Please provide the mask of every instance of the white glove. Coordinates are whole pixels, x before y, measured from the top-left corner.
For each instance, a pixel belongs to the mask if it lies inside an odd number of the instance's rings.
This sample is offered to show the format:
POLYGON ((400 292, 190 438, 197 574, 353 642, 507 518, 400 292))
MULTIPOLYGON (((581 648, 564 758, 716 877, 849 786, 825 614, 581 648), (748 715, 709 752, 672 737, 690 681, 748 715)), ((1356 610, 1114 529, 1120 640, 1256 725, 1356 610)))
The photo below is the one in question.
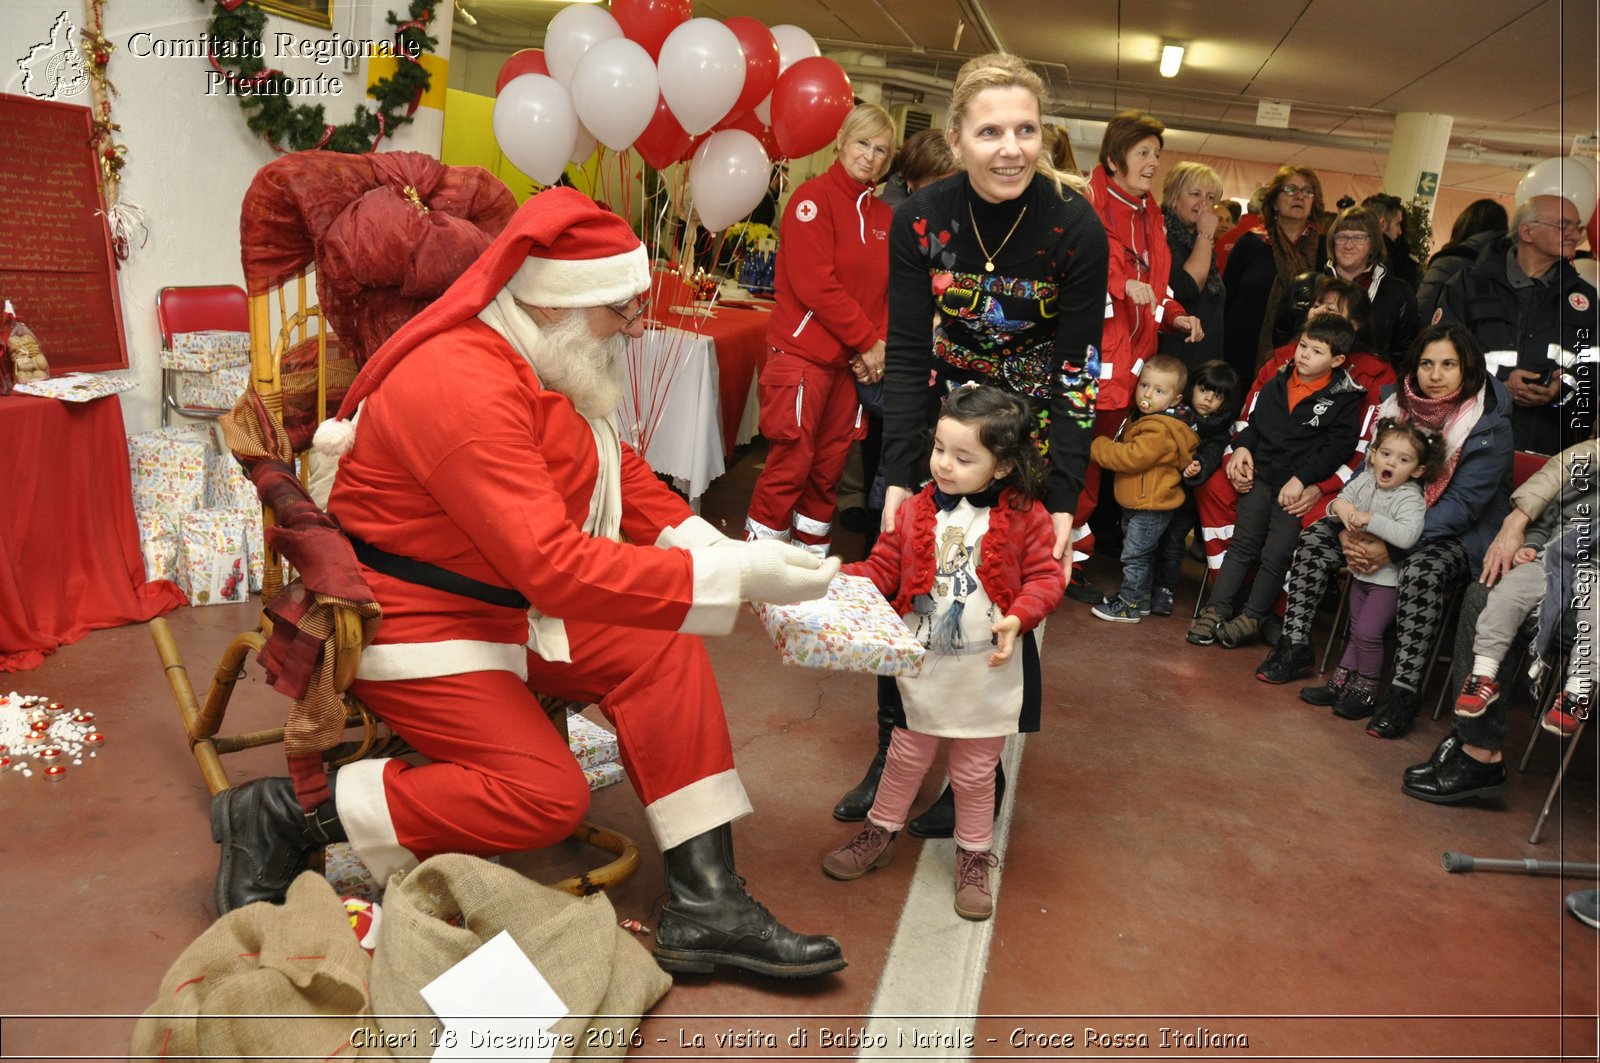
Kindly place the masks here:
POLYGON ((836 556, 822 560, 802 549, 774 539, 766 539, 741 544, 740 571, 740 597, 747 601, 777 604, 789 604, 823 597, 840 567, 840 561, 836 556))

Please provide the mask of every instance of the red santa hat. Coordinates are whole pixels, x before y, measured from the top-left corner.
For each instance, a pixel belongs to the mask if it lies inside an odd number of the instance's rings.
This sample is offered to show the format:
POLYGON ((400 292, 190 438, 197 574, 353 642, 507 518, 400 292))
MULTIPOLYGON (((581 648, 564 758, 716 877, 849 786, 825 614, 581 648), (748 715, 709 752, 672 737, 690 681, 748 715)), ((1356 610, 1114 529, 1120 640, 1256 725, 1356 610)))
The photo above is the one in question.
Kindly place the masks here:
POLYGON ((575 189, 559 187, 544 191, 524 203, 509 224, 469 269, 435 301, 401 328, 371 356, 350 387, 335 418, 320 425, 314 440, 317 451, 334 457, 346 453, 354 444, 354 430, 349 421, 359 406, 395 365, 419 344, 478 315, 505 288, 526 305, 550 308, 588 307, 622 303, 650 288, 649 261, 643 246, 626 221, 575 189))

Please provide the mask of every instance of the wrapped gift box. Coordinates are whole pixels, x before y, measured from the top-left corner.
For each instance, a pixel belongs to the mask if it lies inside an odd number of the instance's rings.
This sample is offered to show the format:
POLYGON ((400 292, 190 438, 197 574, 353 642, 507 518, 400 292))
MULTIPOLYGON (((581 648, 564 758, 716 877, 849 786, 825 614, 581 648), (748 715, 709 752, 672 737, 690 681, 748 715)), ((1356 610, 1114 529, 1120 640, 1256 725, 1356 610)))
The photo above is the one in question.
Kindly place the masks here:
POLYGON ((147 582, 162 579, 172 580, 176 578, 179 547, 178 522, 175 517, 160 511, 136 512, 140 533, 141 549, 144 559, 147 582))
POLYGON ((250 334, 247 332, 213 330, 173 334, 171 348, 162 351, 161 362, 163 368, 188 371, 208 372, 224 368, 249 365, 251 351, 250 334))
POLYGON ((754 609, 778 648, 784 663, 829 670, 865 672, 880 675, 917 676, 925 650, 869 579, 859 576, 840 576, 834 580, 824 598, 792 605, 753 604, 754 609))
POLYGON ((618 738, 612 732, 580 715, 574 714, 567 718, 569 744, 581 767, 585 769, 593 768, 619 760, 618 738))
POLYGON ((230 411, 250 384, 250 368, 246 365, 207 371, 178 371, 173 374, 175 383, 175 397, 179 407, 230 411))
POLYGON ((179 528, 180 556, 177 582, 194 606, 244 602, 250 600, 247 523, 236 510, 198 510, 181 515, 179 528))
POLYGON ((595 767, 585 767, 583 771, 591 791, 605 787, 624 780, 627 776, 620 762, 609 762, 595 767))
POLYGON ((174 516, 202 508, 206 499, 207 472, 214 450, 209 431, 192 426, 162 428, 128 437, 134 506, 140 512, 163 512, 174 516))

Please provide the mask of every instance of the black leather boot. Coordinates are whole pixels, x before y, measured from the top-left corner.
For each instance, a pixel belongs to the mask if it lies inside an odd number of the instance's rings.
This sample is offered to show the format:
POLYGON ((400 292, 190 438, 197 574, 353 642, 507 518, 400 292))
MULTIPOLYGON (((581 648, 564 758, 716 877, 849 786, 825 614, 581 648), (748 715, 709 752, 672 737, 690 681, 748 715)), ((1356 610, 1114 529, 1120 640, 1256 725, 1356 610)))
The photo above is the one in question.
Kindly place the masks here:
MULTIPOLYGON (((864 820, 874 801, 886 759, 894 725, 893 709, 880 696, 877 711, 878 741, 877 750, 862 780, 842 797, 832 811, 833 818, 843 822, 860 822, 864 820)), ((888 677, 887 682, 894 683, 893 677, 888 677)))
POLYGON ((725 823, 663 852, 670 898, 657 924, 654 957, 665 971, 680 973, 710 974, 718 963, 777 977, 805 977, 835 972, 847 966, 839 943, 831 936, 801 935, 780 924, 771 913, 746 892, 744 878, 735 871, 731 826, 725 823))
POLYGON ((283 903, 289 885, 305 869, 309 857, 317 848, 347 839, 331 797, 310 814, 303 812, 290 778, 264 778, 221 792, 213 798, 211 810, 212 837, 222 846, 214 898, 219 915, 253 902, 283 903))
POLYGON ((1389 691, 1372 716, 1366 732, 1373 737, 1388 739, 1397 739, 1408 733, 1420 708, 1420 698, 1417 692, 1391 685, 1389 691))
POLYGON ((1457 732, 1453 729, 1435 749, 1427 761, 1406 768, 1403 773, 1403 782, 1410 783, 1425 779, 1458 753, 1462 744, 1457 732))
MULTIPOLYGON (((948 782, 938 798, 924 813, 910 821, 906 828, 912 836, 928 839, 953 837, 955 822, 955 801, 952 789, 948 782)), ((1002 764, 996 764, 994 815, 998 817, 1006 787, 1006 782, 1002 764)))
POLYGON ((1466 754, 1459 754, 1448 759, 1431 773, 1419 779, 1402 782, 1402 792, 1408 796, 1432 803, 1454 803, 1475 798, 1485 799, 1501 795, 1505 790, 1508 776, 1504 761, 1483 763, 1466 754))

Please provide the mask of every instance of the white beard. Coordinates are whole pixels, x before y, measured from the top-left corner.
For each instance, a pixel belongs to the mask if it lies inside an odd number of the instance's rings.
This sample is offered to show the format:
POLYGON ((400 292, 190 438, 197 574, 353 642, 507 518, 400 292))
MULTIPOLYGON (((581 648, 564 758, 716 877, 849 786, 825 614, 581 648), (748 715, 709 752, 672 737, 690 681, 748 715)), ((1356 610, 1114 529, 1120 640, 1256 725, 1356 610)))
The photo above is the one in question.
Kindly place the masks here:
POLYGON ((617 409, 623 397, 625 356, 628 337, 620 332, 606 339, 597 339, 590 329, 586 310, 568 310, 554 323, 539 328, 537 342, 525 353, 543 385, 568 397, 580 413, 589 418, 605 418, 617 409))

